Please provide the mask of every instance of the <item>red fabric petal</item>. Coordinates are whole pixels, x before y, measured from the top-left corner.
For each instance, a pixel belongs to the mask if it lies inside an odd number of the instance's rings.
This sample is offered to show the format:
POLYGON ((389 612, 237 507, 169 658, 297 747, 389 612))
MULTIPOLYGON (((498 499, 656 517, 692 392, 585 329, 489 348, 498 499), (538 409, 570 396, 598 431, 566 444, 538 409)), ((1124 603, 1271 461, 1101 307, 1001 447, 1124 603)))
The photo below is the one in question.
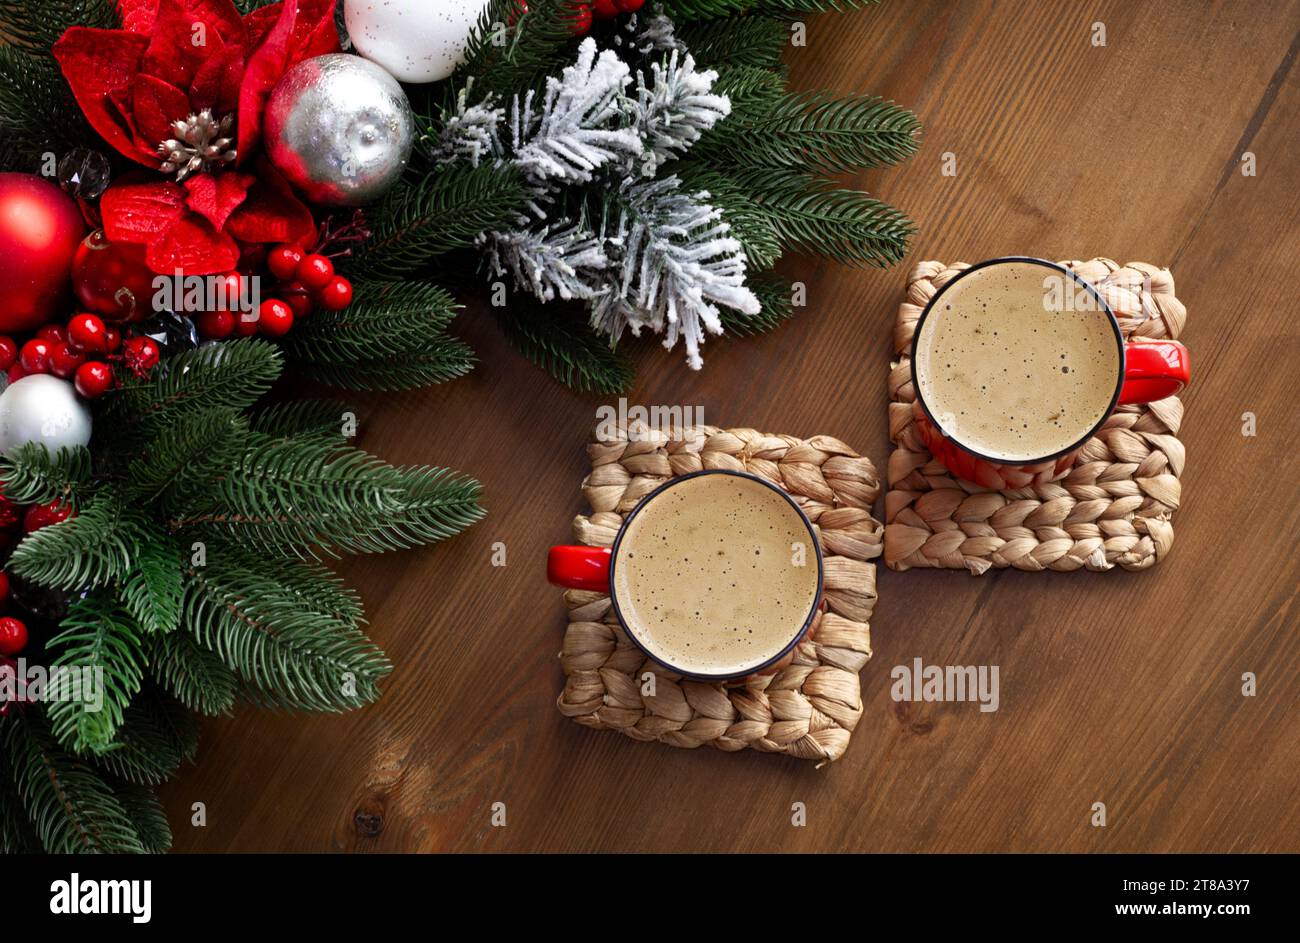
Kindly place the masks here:
MULTIPOLYGON (((245 29, 238 11, 232 0, 179 0, 180 4, 191 19, 201 21, 217 28, 223 40, 228 44, 241 45, 244 41, 245 29)), ((178 0, 168 0, 168 2, 178 2, 178 0)))
POLYGON ((159 0, 117 0, 123 25, 126 30, 133 33, 146 34, 151 33, 157 14, 159 0))
POLYGON ((148 49, 141 65, 142 71, 165 79, 183 89, 188 89, 199 69, 216 50, 214 44, 221 41, 216 27, 188 12, 174 0, 161 4, 148 49))
POLYGON ((171 122, 186 119, 191 110, 188 96, 178 88, 156 77, 142 73, 136 75, 132 81, 132 112, 139 137, 144 141, 151 142, 155 148, 160 143, 172 137, 171 122))
MULTIPOLYGON (((319 55, 341 51, 335 18, 335 0, 298 0, 293 30, 289 42, 289 64, 319 55)), ((278 19, 282 11, 282 3, 277 3, 251 12, 244 20, 251 47, 261 40, 278 19)))
POLYGON ((272 89, 286 69, 289 53, 289 43, 297 13, 297 0, 284 0, 279 4, 265 9, 272 10, 279 8, 279 16, 271 27, 266 31, 257 47, 249 56, 240 91, 240 102, 238 118, 238 152, 241 163, 252 154, 261 136, 263 111, 272 89))
POLYGON ((234 113, 238 106, 239 87, 244 67, 242 48, 232 44, 213 54, 199 69, 190 87, 189 98, 192 111, 198 111, 208 107, 219 117, 234 113))
POLYGON ((147 37, 121 31, 74 27, 67 30, 53 46, 53 52, 80 108, 92 126, 112 147, 133 160, 152 166, 157 166, 135 146, 131 137, 110 108, 110 94, 115 90, 121 92, 127 88, 132 76, 138 72, 141 59, 149 43, 147 37))
POLYGON ((256 181, 249 191, 247 199, 230 217, 225 230, 242 242, 264 243, 269 242, 293 242, 307 245, 314 241, 316 233, 314 220, 310 211, 294 194, 290 186, 265 160, 260 160, 256 169, 256 181))
POLYGON ((239 259, 239 250, 233 239, 223 233, 216 231, 206 219, 196 214, 189 214, 169 227, 167 231, 149 245, 146 254, 146 263, 155 272, 169 274, 179 271, 187 275, 200 275, 226 272, 234 269, 239 259))
POLYGON ((231 213, 245 200, 249 188, 257 179, 251 175, 232 172, 215 174, 201 173, 192 175, 183 184, 188 194, 187 205, 191 211, 201 214, 218 230, 223 229, 231 213))
POLYGON ((100 202, 105 232, 110 242, 149 243, 155 240, 186 214, 185 202, 186 192, 181 186, 171 182, 127 183, 115 183, 105 191, 100 202))

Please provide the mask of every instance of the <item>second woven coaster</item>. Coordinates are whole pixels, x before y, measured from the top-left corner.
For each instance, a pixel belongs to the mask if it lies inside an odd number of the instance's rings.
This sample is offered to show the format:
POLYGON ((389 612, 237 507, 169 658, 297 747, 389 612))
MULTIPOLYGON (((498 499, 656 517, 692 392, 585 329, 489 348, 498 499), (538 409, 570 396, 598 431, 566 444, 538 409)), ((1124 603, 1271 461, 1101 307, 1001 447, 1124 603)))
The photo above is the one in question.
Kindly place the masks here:
MULTIPOLYGON (((915 326, 930 297, 969 265, 925 261, 915 267, 894 328, 894 359, 889 378, 889 429, 895 447, 888 464, 889 489, 885 501, 885 562, 892 570, 916 567, 963 568, 976 575, 998 566, 1033 571, 1144 569, 1167 554, 1173 542, 1172 514, 1179 506, 1185 450, 1177 436, 1184 410, 1177 396, 1149 404, 1121 406, 1080 452, 1069 475, 1056 483, 998 492, 955 477, 929 453, 913 426, 910 351, 915 326)), ((1108 258, 1062 262, 1096 287, 1114 311, 1126 341, 1177 339, 1186 324, 1186 309, 1176 297, 1171 272, 1143 263, 1118 264, 1108 258)))
POLYGON ((704 425, 659 433, 634 424, 602 435, 599 429, 587 449, 593 467, 582 486, 593 513, 576 517, 572 530, 577 543, 610 547, 624 518, 642 497, 670 478, 704 469, 746 471, 776 484, 792 495, 816 528, 824 555, 825 609, 787 667, 736 686, 685 680, 648 660, 619 627, 606 593, 568 590, 564 596, 569 618, 560 658, 567 681, 557 703, 560 712, 589 727, 618 730, 631 738, 689 748, 705 745, 729 752, 751 749, 829 763, 842 755, 862 712, 858 673, 871 656, 869 622, 876 598, 874 558, 881 554, 882 526, 869 512, 880 491, 873 463, 833 437, 798 438, 704 425), (643 672, 656 672, 655 695, 643 694, 643 672))

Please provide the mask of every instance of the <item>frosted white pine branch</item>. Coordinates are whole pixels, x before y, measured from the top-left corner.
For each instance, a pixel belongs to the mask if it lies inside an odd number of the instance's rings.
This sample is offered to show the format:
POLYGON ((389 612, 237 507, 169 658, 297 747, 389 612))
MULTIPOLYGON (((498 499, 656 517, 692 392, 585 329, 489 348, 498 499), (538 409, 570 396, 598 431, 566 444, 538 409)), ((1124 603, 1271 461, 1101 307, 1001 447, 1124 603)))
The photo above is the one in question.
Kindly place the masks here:
POLYGON ((680 338, 685 346, 688 364, 695 370, 703 366, 699 349, 707 333, 722 334, 719 304, 752 316, 762 310, 759 300, 745 284, 746 262, 740 242, 732 236, 720 210, 707 203, 707 191, 690 195, 680 192, 676 176, 648 182, 626 183, 621 192, 625 205, 613 234, 606 234, 607 253, 619 264, 608 272, 611 290, 594 297, 591 314, 593 326, 617 339, 627 327, 637 336, 643 327, 664 335, 663 347, 671 350, 680 338))
POLYGON ((576 223, 557 230, 545 227, 539 230, 513 230, 491 233, 488 238, 488 257, 492 275, 512 274, 517 284, 545 303, 558 298, 565 300, 590 300, 600 291, 599 272, 607 268, 609 260, 595 234, 576 223))
POLYGON ((650 172, 665 160, 671 160, 688 150, 702 135, 731 112, 731 104, 728 97, 711 92, 719 74, 714 70, 696 71, 694 59, 688 53, 682 59, 674 49, 663 64, 655 63, 651 65, 649 77, 643 72, 637 73, 637 129, 654 156, 650 172))
POLYGON ((514 101, 509 120, 513 163, 533 179, 554 184, 575 184, 591 182, 595 172, 616 159, 640 155, 643 143, 635 127, 619 127, 626 122, 624 89, 631 81, 629 68, 612 49, 597 54, 596 43, 589 37, 580 44, 577 62, 563 70, 560 78, 549 78, 539 107, 533 91, 514 101))
POLYGON ((487 95, 482 102, 472 105, 466 104, 473 82, 469 82, 458 94, 455 111, 445 119, 436 139, 429 143, 429 155, 437 164, 465 160, 476 167, 486 158, 500 158, 502 151, 498 130, 505 119, 505 109, 496 106, 495 96, 487 95))

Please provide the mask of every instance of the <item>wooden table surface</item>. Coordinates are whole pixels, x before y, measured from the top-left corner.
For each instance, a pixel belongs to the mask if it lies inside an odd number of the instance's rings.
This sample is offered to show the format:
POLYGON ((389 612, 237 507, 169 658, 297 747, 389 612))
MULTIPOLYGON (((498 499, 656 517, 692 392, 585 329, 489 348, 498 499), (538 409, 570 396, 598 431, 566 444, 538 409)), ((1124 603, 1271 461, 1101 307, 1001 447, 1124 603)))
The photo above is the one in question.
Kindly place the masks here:
POLYGON ((679 750, 580 727, 556 713, 563 606, 542 572, 547 545, 567 540, 585 468, 583 445, 600 400, 568 392, 516 354, 481 313, 467 311, 458 327, 483 358, 472 376, 438 388, 368 399, 363 444, 394 461, 448 464, 480 477, 490 515, 468 533, 432 549, 345 562, 340 570, 364 595, 374 635, 397 664, 379 704, 346 716, 278 716, 249 709, 207 725, 198 763, 163 790, 180 851, 759 851, 1300 851, 1300 636, 1297 632, 1297 388, 1296 265, 1300 257, 1300 2, 910 2, 887 0, 874 11, 811 18, 807 48, 790 50, 794 86, 882 94, 915 109, 925 125, 921 152, 907 164, 853 181, 906 210, 921 229, 906 263, 885 272, 790 260, 784 271, 807 282, 809 305, 794 321, 762 339, 709 343, 700 374, 651 343, 637 348, 640 375, 630 402, 700 405, 709 423, 842 438, 883 466, 888 452, 885 406, 890 329, 910 264, 925 259, 972 261, 1003 254, 1146 261, 1171 267, 1188 312, 1193 371, 1183 435, 1189 457, 1170 559, 1143 573, 880 572, 872 660, 862 672, 865 713, 844 758, 827 768, 766 754, 679 750), (889 670, 918 656, 927 664, 1000 665, 1001 709, 987 714, 968 703, 894 705, 889 670), (207 827, 190 826, 191 803, 207 804, 207 827), (1107 805, 1107 827, 1089 824, 1095 802, 1107 805), (1258 695, 1242 696, 1243 672, 1257 674, 1258 695), (496 541, 506 543, 507 567, 489 563, 496 541), (805 803, 807 826, 791 825, 792 803, 805 803), (506 828, 490 824, 496 802, 506 803, 506 828), (1256 414, 1257 436, 1242 436, 1244 412, 1256 414), (955 154, 957 176, 942 175, 944 152, 955 154), (1243 153, 1255 154, 1255 176, 1240 172, 1243 153), (1092 45, 1095 22, 1105 24, 1106 46, 1092 45))

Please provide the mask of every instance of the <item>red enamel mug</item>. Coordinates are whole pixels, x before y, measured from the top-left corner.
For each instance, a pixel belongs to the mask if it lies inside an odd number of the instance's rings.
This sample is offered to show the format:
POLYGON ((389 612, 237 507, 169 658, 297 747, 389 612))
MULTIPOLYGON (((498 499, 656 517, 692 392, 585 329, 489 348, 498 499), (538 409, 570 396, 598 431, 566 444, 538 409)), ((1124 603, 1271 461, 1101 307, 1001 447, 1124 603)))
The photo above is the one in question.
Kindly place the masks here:
POLYGON ((1156 401, 1178 393, 1190 380, 1189 352, 1183 345, 1172 340, 1125 344, 1117 318, 1097 288, 1067 267, 1051 261, 1029 257, 1013 256, 992 259, 973 265, 945 284, 928 302, 915 327, 911 351, 911 378, 915 396, 912 409, 917 432, 934 457, 957 476, 988 488, 1015 489, 1054 481, 1067 476, 1080 449, 1098 432, 1120 404, 1136 404, 1156 401), (1088 312, 1108 321, 1118 352, 1111 403, 1099 420, 1073 443, 1053 453, 1021 460, 1011 461, 986 455, 945 428, 925 400, 917 374, 918 350, 928 318, 943 317, 940 303, 953 286, 985 268, 1008 263, 1019 263, 1040 266, 1091 299, 1088 312))
POLYGON ((814 526, 788 492, 761 478, 747 473, 728 470, 705 470, 672 478, 642 498, 624 520, 617 533, 611 547, 557 546, 550 548, 547 567, 548 581, 567 588, 608 593, 614 614, 625 635, 646 657, 677 675, 702 681, 739 682, 757 675, 770 674, 786 666, 793 659, 796 646, 814 631, 821 611, 824 585, 823 556, 814 526), (632 625, 627 616, 627 601, 620 598, 616 576, 619 567, 631 565, 627 554, 621 553, 628 530, 636 518, 653 502, 663 500, 671 491, 696 478, 707 475, 729 475, 748 480, 779 495, 806 532, 816 566, 816 591, 811 607, 791 620, 789 636, 780 650, 755 665, 747 665, 743 671, 714 673, 693 670, 674 664, 632 625))

